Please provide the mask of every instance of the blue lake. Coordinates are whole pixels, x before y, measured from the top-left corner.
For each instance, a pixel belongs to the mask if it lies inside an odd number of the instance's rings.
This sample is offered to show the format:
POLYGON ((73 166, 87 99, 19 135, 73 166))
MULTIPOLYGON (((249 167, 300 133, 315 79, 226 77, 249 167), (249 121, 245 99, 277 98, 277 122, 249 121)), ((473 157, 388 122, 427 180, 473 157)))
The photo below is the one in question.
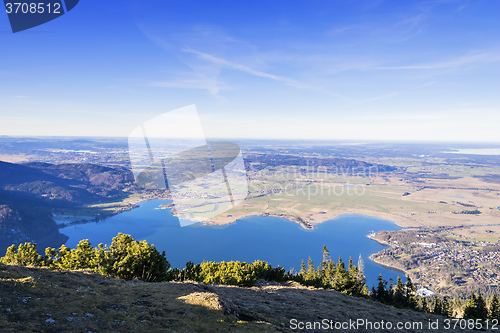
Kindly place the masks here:
POLYGON ((305 229, 298 224, 283 218, 264 216, 253 216, 241 219, 232 224, 221 226, 204 226, 199 223, 180 228, 177 217, 173 216, 170 209, 157 209, 160 205, 171 201, 153 200, 140 203, 141 207, 119 214, 100 222, 76 225, 61 229, 60 232, 70 237, 65 246, 74 248, 81 239, 88 239, 96 247, 99 243, 110 244, 112 238, 119 232, 129 234, 137 240, 146 240, 155 245, 158 250, 166 252, 167 260, 175 267, 183 268, 188 260, 197 263, 204 261, 227 261, 236 260, 250 262, 258 259, 266 261, 275 266, 279 265, 288 270, 299 271, 302 259, 306 262, 310 255, 316 266, 321 262, 323 245, 327 246, 336 263, 340 254, 346 266, 350 255, 357 266, 359 254, 363 258, 368 288, 375 284, 379 273, 388 281, 391 277, 394 281, 398 275, 403 278, 403 274, 379 265, 369 260, 370 255, 381 250, 385 247, 366 237, 372 231, 402 229, 391 221, 362 215, 344 215, 317 225, 315 229, 305 229))

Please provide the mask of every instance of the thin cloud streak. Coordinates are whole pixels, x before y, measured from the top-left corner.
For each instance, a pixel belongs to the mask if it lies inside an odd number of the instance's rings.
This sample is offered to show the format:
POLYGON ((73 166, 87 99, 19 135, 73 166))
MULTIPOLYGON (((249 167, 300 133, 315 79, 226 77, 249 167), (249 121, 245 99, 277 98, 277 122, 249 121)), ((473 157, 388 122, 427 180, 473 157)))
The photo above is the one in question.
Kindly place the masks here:
POLYGON ((165 88, 179 88, 192 89, 209 90, 210 94, 214 95, 218 94, 221 90, 230 90, 230 88, 211 79, 205 79, 201 78, 199 79, 184 79, 176 81, 159 81, 151 82, 148 86, 152 87, 165 88))
POLYGON ((454 69, 476 64, 484 64, 491 63, 500 62, 500 54, 488 52, 482 52, 484 53, 471 54, 463 56, 453 59, 447 61, 435 62, 404 66, 395 66, 375 67, 371 69, 375 70, 422 70, 445 69, 454 69))
POLYGON ((298 89, 305 90, 315 91, 327 94, 348 102, 356 102, 353 98, 319 88, 313 87, 302 83, 296 80, 291 79, 286 77, 279 76, 256 70, 244 65, 233 62, 217 57, 213 56, 209 54, 197 51, 187 47, 187 49, 182 50, 187 53, 191 53, 197 55, 201 59, 212 63, 221 67, 240 71, 255 76, 273 80, 298 89))
POLYGON ((222 67, 238 70, 258 77, 266 78, 280 82, 282 82, 287 85, 301 89, 303 88, 301 84, 297 81, 288 78, 275 75, 259 71, 237 63, 231 62, 227 60, 188 48, 183 50, 184 52, 189 53, 196 54, 199 58, 213 63, 222 67))

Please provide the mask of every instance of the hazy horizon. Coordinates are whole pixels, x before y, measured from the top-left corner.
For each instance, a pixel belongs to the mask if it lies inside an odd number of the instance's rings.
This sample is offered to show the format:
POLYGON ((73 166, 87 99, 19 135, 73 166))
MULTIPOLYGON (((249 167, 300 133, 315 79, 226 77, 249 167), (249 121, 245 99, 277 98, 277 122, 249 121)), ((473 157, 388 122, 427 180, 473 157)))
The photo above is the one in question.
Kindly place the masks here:
MULTIPOLYGON (((333 143, 344 145, 382 144, 447 144, 458 145, 483 146, 487 145, 492 146, 500 146, 500 141, 496 142, 490 141, 448 141, 416 140, 380 140, 372 139, 365 140, 343 139, 307 139, 285 138, 255 138, 221 137, 206 137, 206 141, 220 140, 229 141, 227 140, 246 141, 261 141, 266 142, 270 141, 283 142, 290 142, 299 141, 303 143, 315 143, 319 144, 324 143, 326 144, 333 143)), ((0 139, 4 138, 23 139, 38 139, 42 140, 47 139, 58 139, 62 140, 67 139, 95 139, 93 140, 106 139, 127 140, 129 137, 121 136, 90 136, 46 135, 0 135, 0 139)), ((194 138, 190 137, 176 137, 174 138, 166 137, 156 139, 190 140, 194 138)))

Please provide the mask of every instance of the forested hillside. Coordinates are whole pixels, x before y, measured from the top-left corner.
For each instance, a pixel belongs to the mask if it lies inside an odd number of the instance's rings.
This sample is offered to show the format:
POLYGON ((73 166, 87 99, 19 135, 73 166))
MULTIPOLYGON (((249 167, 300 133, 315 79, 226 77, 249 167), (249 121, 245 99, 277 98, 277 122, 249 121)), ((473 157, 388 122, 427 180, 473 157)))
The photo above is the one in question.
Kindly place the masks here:
POLYGON ((15 164, 0 161, 0 248, 4 249, 13 243, 32 241, 36 242, 42 246, 58 246, 66 241, 66 236, 59 233, 58 228, 52 217, 52 209, 82 207, 88 204, 117 200, 128 195, 127 190, 134 190, 133 177, 129 170, 112 168, 90 164, 59 164, 37 163, 15 164))

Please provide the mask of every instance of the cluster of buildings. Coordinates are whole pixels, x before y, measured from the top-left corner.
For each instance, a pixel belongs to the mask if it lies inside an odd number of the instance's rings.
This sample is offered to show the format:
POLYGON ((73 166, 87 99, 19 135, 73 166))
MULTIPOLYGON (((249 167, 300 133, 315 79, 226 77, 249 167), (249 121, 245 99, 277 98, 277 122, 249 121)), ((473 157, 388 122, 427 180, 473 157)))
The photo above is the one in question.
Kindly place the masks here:
POLYGON ((485 287, 489 286, 496 287, 500 287, 500 251, 496 250, 497 243, 493 243, 480 241, 473 241, 463 242, 450 240, 436 243, 430 242, 413 242, 405 244, 392 238, 390 242, 391 248, 385 250, 380 254, 389 256, 401 263, 401 259, 405 261, 405 269, 410 269, 418 272, 418 281, 420 284, 435 287, 440 284, 455 285, 464 285, 469 283, 473 283, 479 287, 485 287))

